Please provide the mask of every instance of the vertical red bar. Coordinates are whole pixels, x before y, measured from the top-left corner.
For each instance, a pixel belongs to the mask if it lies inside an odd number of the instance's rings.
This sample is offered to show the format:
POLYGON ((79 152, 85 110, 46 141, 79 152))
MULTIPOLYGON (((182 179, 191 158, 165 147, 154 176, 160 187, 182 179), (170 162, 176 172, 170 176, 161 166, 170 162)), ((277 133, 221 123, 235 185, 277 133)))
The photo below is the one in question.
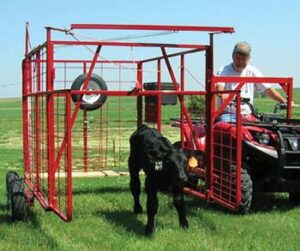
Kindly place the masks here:
POLYGON ((47 58, 46 60, 47 64, 46 68, 47 74, 46 82, 47 100, 47 134, 48 132, 47 139, 47 145, 48 167, 48 199, 49 205, 52 209, 55 205, 55 169, 56 171, 55 164, 55 160, 54 129, 54 96, 52 92, 53 90, 53 45, 51 41, 51 31, 49 27, 47 30, 47 58))
POLYGON ((84 161, 84 172, 87 172, 88 170, 88 137, 87 122, 88 124, 87 117, 87 112, 85 108, 83 111, 83 137, 84 151, 83 155, 84 161))
MULTIPOLYGON (((83 113, 83 139, 84 149, 83 153, 84 163, 84 172, 87 172, 88 168, 88 150, 87 133, 87 112, 84 108, 83 113)), ((86 63, 83 63, 83 72, 85 75, 87 71, 87 67, 86 63)))
MULTIPOLYGON (((185 85, 185 56, 183 55, 181 55, 181 59, 180 66, 181 64, 180 75, 181 80, 180 83, 180 87, 181 91, 184 91, 185 85)), ((184 142, 184 130, 183 132, 184 121, 183 112, 181 108, 180 111, 180 128, 181 134, 180 132, 181 144, 181 148, 183 148, 184 142)), ((179 96, 179 101, 182 102, 183 102, 184 98, 183 96, 179 96)))
POLYGON ((65 121, 66 121, 67 142, 67 219, 69 222, 72 218, 72 135, 71 114, 71 96, 69 91, 67 94, 66 92, 66 117, 65 121))
POLYGON ((236 106, 237 110, 236 108, 236 200, 235 202, 237 210, 240 205, 241 201, 241 176, 242 160, 241 155, 242 151, 241 136, 241 99, 240 92, 235 96, 237 97, 236 106))
MULTIPOLYGON (((161 131, 161 117, 162 113, 161 109, 162 101, 162 96, 163 95, 159 94, 157 96, 157 129, 160 133, 161 131)), ((159 58, 157 61, 157 90, 161 91, 160 90, 162 89, 161 76, 161 61, 159 58)))
POLYGON ((29 137, 28 133, 29 129, 28 116, 28 87, 29 83, 28 78, 28 69, 29 71, 28 65, 30 62, 29 58, 26 57, 23 61, 22 64, 22 92, 22 104, 23 124, 23 156, 24 162, 23 160, 24 166, 23 166, 25 177, 26 178, 29 173, 30 168, 29 165, 29 150, 28 152, 29 146, 29 137))
MULTIPOLYGON (((36 140, 35 144, 36 146, 35 151, 36 161, 35 165, 36 171, 36 188, 39 193, 40 189, 40 127, 41 129, 40 122, 40 96, 36 94, 35 99, 35 140, 36 140)), ((41 88, 41 72, 40 55, 40 51, 38 51, 37 54, 36 70, 37 78, 37 92, 40 92, 41 88)))
MULTIPOLYGON (((141 126, 143 122, 143 97, 140 95, 138 95, 137 98, 137 127, 141 126)), ((137 84, 139 88, 142 88, 143 78, 143 65, 140 61, 137 65, 137 84)))
POLYGON ((206 152, 205 156, 206 170, 206 187, 210 192, 209 196, 210 196, 212 187, 213 170, 214 166, 213 162, 214 156, 213 145, 214 139, 213 134, 214 114, 215 110, 214 103, 214 96, 213 92, 215 88, 215 84, 212 80, 213 66, 213 37, 211 34, 210 39, 210 45, 206 52, 206 88, 207 94, 205 99, 206 117, 206 152))
POLYGON ((288 79, 291 80, 286 84, 288 84, 287 86, 288 90, 287 97, 288 95, 287 103, 288 107, 287 108, 287 118, 290 119, 292 118, 292 108, 293 92, 293 78, 288 79))
POLYGON ((24 165, 23 167, 25 179, 27 178, 30 173, 29 152, 29 120, 28 101, 29 87, 30 81, 29 77, 30 75, 29 71, 30 69, 29 65, 31 64, 31 60, 30 59, 27 55, 29 51, 29 40, 28 23, 26 23, 25 42, 25 58, 22 63, 22 104, 23 126, 23 160, 24 165))
POLYGON ((30 45, 29 36, 29 29, 28 31, 29 27, 29 23, 27 22, 26 21, 26 25, 25 40, 25 56, 28 54, 30 45))

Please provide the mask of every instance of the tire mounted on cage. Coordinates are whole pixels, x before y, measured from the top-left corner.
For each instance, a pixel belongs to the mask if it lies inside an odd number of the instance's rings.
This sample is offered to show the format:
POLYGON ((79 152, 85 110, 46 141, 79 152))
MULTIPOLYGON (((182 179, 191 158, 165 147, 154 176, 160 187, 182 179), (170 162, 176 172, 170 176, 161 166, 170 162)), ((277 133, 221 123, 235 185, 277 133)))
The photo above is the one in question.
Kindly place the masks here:
POLYGON ((10 183, 10 194, 11 208, 11 212, 12 220, 16 221, 17 220, 25 220, 27 215, 26 204, 26 198, 24 192, 25 184, 23 178, 17 178, 10 183))
MULTIPOLYGON (((91 94, 87 95, 87 94, 82 95, 78 94, 76 95, 72 95, 72 99, 74 103, 80 102, 80 108, 84 110, 91 111, 100 108, 105 102, 107 98, 107 96, 102 94, 91 94)), ((99 76, 95 74, 91 74, 90 80, 86 89, 86 90, 91 91, 97 91, 106 90, 108 89, 106 84, 104 80, 99 76)), ((87 74, 80 74, 73 82, 71 88, 71 90, 82 90, 87 74)))
POLYGON ((6 175, 6 185, 7 201, 7 209, 10 210, 11 210, 11 191, 10 187, 12 182, 19 178, 19 175, 14 171, 8 171, 6 175))

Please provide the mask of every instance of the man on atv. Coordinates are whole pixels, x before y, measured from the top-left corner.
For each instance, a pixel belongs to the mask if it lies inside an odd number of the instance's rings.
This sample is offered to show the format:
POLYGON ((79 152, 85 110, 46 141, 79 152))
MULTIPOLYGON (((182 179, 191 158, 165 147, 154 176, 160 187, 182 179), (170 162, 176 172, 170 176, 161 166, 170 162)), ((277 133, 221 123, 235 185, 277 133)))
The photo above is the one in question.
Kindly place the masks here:
MULTIPOLYGON (((262 73, 258 69, 253 66, 248 64, 250 59, 251 47, 247 42, 240 42, 235 45, 232 55, 233 62, 227 65, 222 67, 217 74, 219 76, 244 77, 263 77, 262 73)), ((260 93, 264 93, 271 98, 278 102, 286 103, 286 99, 279 94, 270 84, 264 83, 260 84, 246 83, 241 89, 241 99, 248 102, 242 102, 241 109, 241 114, 245 117, 252 114, 251 104, 253 106, 254 94, 254 90, 260 93)), ((235 106, 231 104, 226 107, 223 113, 216 121, 233 122, 236 120, 235 115, 235 106)), ((229 90, 234 90, 239 83, 218 83, 216 87, 218 91, 229 90)), ((218 102, 219 106, 227 97, 226 93, 220 96, 218 102)))

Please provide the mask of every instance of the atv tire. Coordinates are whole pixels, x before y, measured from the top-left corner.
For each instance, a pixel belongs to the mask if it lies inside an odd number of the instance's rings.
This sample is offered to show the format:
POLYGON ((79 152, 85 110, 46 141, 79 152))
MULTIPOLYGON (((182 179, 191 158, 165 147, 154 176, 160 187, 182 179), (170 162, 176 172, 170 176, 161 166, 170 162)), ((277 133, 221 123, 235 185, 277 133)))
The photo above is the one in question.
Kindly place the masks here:
POLYGON ((25 188, 24 180, 21 178, 17 178, 19 179, 16 179, 10 183, 10 192, 11 208, 11 212, 12 220, 15 221, 21 220, 21 221, 25 220, 27 215, 26 208, 26 200, 24 192, 24 186, 25 188))
POLYGON ((6 186, 7 202, 7 209, 10 210, 11 210, 11 197, 10 184, 15 180, 19 178, 19 175, 14 171, 8 171, 6 175, 6 186))
MULTIPOLYGON (((74 103, 80 102, 80 108, 83 110, 91 111, 100 108, 105 102, 107 98, 107 96, 102 94, 95 94, 85 95, 87 94, 82 95, 78 94, 79 95, 72 95, 72 99, 74 103)), ((92 74, 86 90, 95 91, 106 90, 108 89, 106 84, 104 80, 99 76, 95 74, 92 74)), ((73 82, 71 88, 71 90, 82 90, 83 85, 85 81, 87 74, 80 74, 73 82)))
MULTIPOLYGON (((243 163, 243 167, 241 170, 241 202, 237 212, 241 214, 247 214, 251 206, 253 195, 253 185, 251 177, 248 172, 247 170, 247 166, 244 164, 243 163)), ((234 166, 232 170, 232 176, 235 177, 236 175, 236 167, 234 166)), ((232 182, 235 183, 235 180, 232 182)))
POLYGON ((300 205, 300 192, 289 192, 289 200, 292 204, 296 205, 300 205))

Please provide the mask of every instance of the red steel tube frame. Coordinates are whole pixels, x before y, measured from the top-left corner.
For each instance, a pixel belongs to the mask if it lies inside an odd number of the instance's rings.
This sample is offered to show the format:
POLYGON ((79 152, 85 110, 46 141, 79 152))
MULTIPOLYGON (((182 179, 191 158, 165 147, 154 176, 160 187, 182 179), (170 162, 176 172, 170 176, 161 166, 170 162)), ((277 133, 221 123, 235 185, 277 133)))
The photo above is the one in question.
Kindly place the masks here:
MULTIPOLYGON (((49 186, 48 197, 48 202, 50 207, 54 207, 56 202, 55 201, 55 169, 54 134, 54 97, 50 93, 47 97, 47 129, 48 133, 47 137, 48 171, 48 182, 49 186)), ((54 58, 53 51, 53 44, 51 41, 51 31, 47 28, 47 67, 46 65, 47 71, 47 80, 46 78, 47 91, 53 91, 53 56, 54 58)))
MULTIPOLYGON (((215 84, 220 82, 235 83, 239 83, 239 84, 236 88, 236 90, 241 90, 242 86, 246 83, 260 84, 265 83, 270 83, 279 84, 283 90, 287 95, 287 107, 288 105, 287 113, 287 117, 289 120, 292 116, 292 108, 293 88, 292 90, 293 83, 293 79, 291 78, 273 77, 230 77, 216 76, 212 75, 211 78, 212 85, 216 85, 215 84)), ((231 94, 215 113, 214 118, 218 117, 220 114, 222 110, 232 99, 234 94, 231 94)))
POLYGON ((235 28, 231 27, 224 27, 202 26, 191 26, 169 25, 142 25, 122 24, 71 24, 71 29, 99 29, 120 30, 156 30, 177 31, 187 31, 208 32, 214 32, 233 33, 235 28))
MULTIPOLYGON (((71 29, 149 30, 184 31, 198 31, 210 32, 210 45, 188 44, 171 44, 149 43, 102 41, 93 42, 89 41, 57 41, 51 40, 51 31, 56 29, 47 26, 47 42, 41 45, 29 52, 29 38, 28 29, 26 29, 26 46, 25 53, 26 57, 23 63, 23 126, 24 168, 25 174, 30 172, 29 156, 28 153, 29 141, 28 130, 29 126, 28 117, 28 97, 36 97, 35 105, 37 110, 39 109, 39 96, 47 95, 47 128, 48 132, 47 143, 47 153, 49 173, 48 179, 49 187, 48 202, 43 198, 43 194, 38 190, 34 191, 35 195, 39 198, 42 205, 46 208, 51 208, 61 217, 65 220, 71 219, 72 213, 72 190, 68 189, 67 215, 65 217, 55 205, 55 175, 60 159, 66 149, 67 153, 67 172, 68 177, 67 184, 70 189, 72 186, 72 170, 71 165, 72 161, 71 142, 71 131, 79 109, 80 102, 78 102, 72 115, 71 112, 71 95, 80 94, 105 94, 111 96, 137 96, 137 125, 143 124, 143 107, 142 96, 157 95, 158 99, 158 104, 161 104, 161 95, 165 94, 174 95, 178 95, 181 108, 181 121, 185 118, 191 130, 193 126, 183 100, 184 95, 206 95, 206 116, 207 120, 206 135, 207 148, 206 161, 207 168, 206 173, 206 187, 207 191, 205 194, 197 191, 191 190, 189 192, 201 198, 210 199, 212 194, 210 194, 213 163, 213 121, 219 114, 220 108, 215 112, 215 84, 218 82, 235 82, 240 83, 239 90, 245 82, 255 83, 264 82, 279 83, 289 97, 288 102, 288 108, 287 117, 291 117, 292 78, 247 78, 217 77, 213 75, 213 39, 214 33, 231 33, 235 30, 231 27, 180 26, 164 25, 125 25, 103 24, 72 24, 71 29), (156 47, 161 48, 162 56, 145 59, 140 61, 120 60, 112 60, 116 63, 132 63, 137 64, 137 80, 135 88, 130 91, 87 91, 86 88, 96 63, 101 62, 111 63, 113 61, 102 60, 98 60, 101 46, 151 47, 156 47), (75 91, 57 90, 53 90, 54 74, 54 63, 58 62, 91 63, 82 91, 75 91), (206 51, 206 70, 205 74, 206 82, 206 91, 184 91, 184 76, 185 54, 193 53, 199 51, 206 51), (54 107, 53 98, 55 93, 65 93, 66 97, 66 102, 67 130, 63 141, 56 157, 54 146, 54 107), (54 60, 54 45, 90 45, 97 46, 97 49, 92 60, 54 60), (47 48, 46 68, 47 72, 46 87, 46 91, 41 90, 40 80, 37 80, 37 92, 33 93, 31 87, 30 81, 31 77, 30 62, 35 62, 35 58, 31 61, 31 56, 39 53, 43 48, 47 48), (157 72, 158 91, 142 91, 143 75, 143 63, 157 61, 157 72), (176 91, 162 91, 160 71, 162 58, 165 62, 170 76, 176 91), (176 56, 180 56, 181 71, 180 69, 181 90, 177 85, 176 78, 168 58, 176 56), (166 48, 187 48, 192 49, 167 55, 166 48)), ((241 121, 237 115, 237 149, 241 149, 241 140, 240 129, 241 121)), ((158 129, 160 129, 161 123, 161 115, 160 105, 158 105, 158 129)), ((192 129, 193 137, 197 149, 201 150, 197 137, 192 129)), ((237 164, 238 176, 240 176, 240 168, 241 156, 237 156, 237 164)), ((237 193, 237 198, 235 207, 239 206, 241 196, 239 187, 237 193)), ((24 180, 30 188, 35 189, 30 180, 24 180)), ((36 63, 46 62, 37 57, 36 63)), ((233 97, 238 92, 234 90, 230 96, 233 97)), ((183 138, 184 129, 181 129, 181 138, 183 138)), ((224 206, 231 207, 233 206, 222 202, 224 206)), ((36 127, 39 122, 38 118, 36 118, 36 127)), ((241 97, 237 94, 239 103, 241 97)), ((39 138, 37 136, 36 141, 38 145, 39 138)), ((38 172, 39 168, 37 163, 36 169, 38 172)))

